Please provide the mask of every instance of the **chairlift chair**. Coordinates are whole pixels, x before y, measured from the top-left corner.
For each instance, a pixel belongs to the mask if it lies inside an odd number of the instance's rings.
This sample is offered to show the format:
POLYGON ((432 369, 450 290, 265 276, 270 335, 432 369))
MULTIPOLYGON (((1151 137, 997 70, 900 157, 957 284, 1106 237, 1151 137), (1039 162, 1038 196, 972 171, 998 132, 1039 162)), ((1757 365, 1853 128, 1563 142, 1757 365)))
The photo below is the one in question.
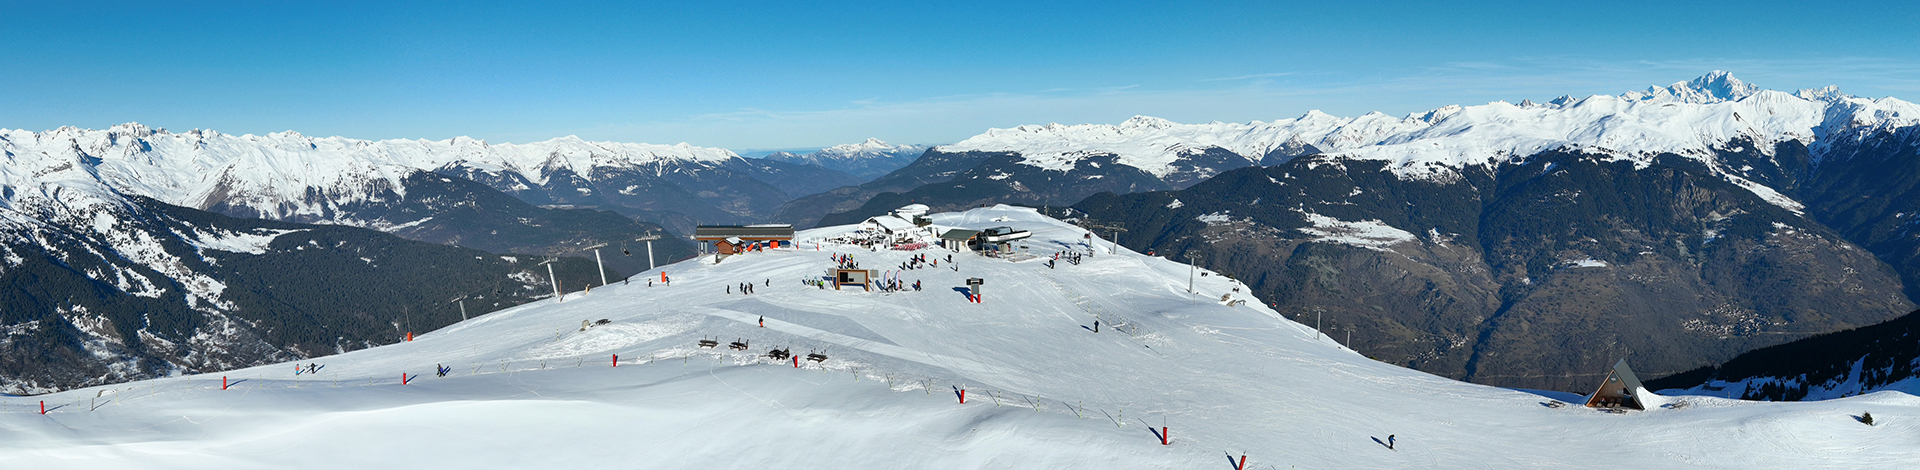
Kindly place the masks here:
POLYGON ((766 355, 767 357, 778 360, 785 360, 791 356, 789 350, 776 348, 769 351, 766 355))
POLYGON ((811 353, 807 355, 806 359, 811 362, 821 363, 828 359, 826 355, 818 353, 811 353))
POLYGON ((718 343, 717 340, 707 339, 704 336, 703 339, 699 340, 698 345, 701 348, 705 348, 710 349, 716 347, 718 343))
POLYGON ((731 350, 735 350, 746 351, 749 347, 747 340, 738 340, 729 344, 731 350))

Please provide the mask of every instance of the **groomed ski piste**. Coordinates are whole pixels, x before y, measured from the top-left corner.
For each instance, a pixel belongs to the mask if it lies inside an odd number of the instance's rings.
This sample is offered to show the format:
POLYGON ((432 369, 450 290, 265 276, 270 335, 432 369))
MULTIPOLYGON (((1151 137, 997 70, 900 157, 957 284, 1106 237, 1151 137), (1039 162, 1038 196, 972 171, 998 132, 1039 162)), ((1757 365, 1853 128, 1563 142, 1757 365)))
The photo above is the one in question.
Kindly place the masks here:
POLYGON ((1897 391, 1815 402, 1763 403, 1694 396, 1656 397, 1647 411, 1612 413, 1553 402, 1578 399, 1463 383, 1368 359, 1253 300, 1237 306, 1219 300, 1238 284, 1218 274, 1196 278, 1188 293, 1189 265, 1123 250, 1095 237, 1090 249, 1084 230, 1025 208, 1001 206, 930 216, 936 224, 976 228, 1006 225, 1034 232, 1023 244, 1041 257, 1018 262, 941 250, 895 251, 819 242, 855 230, 851 225, 797 233, 795 247, 729 256, 717 263, 711 255, 661 268, 673 281, 664 286, 656 270, 616 284, 488 314, 397 344, 287 364, 82 389, 34 397, 0 397, 0 468, 53 468, 1220 468, 1301 468, 1911 468, 1920 462, 1920 399, 1897 391), (899 279, 925 288, 898 292, 824 289, 801 282, 835 266, 833 254, 849 255, 865 269, 890 271, 915 254, 941 260, 940 267, 902 271, 899 279), (1046 266, 1047 255, 1062 250, 1094 253, 1082 262, 1046 266), (962 294, 968 278, 984 279, 980 304, 962 294), (772 348, 790 349, 801 360, 765 358, 772 348), (315 374, 294 372, 309 363, 325 365, 315 374), (728 348, 735 340, 751 343, 745 352, 728 348), (610 322, 581 330, 583 319, 610 322), (1854 419, 1870 411, 1877 426, 1854 419))

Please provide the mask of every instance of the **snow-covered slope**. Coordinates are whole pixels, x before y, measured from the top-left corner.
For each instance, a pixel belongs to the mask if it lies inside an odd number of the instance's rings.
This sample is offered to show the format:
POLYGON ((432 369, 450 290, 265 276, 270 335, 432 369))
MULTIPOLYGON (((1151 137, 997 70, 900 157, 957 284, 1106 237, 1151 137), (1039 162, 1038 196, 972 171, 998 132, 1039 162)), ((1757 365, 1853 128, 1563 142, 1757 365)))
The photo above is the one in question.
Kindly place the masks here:
POLYGON ((992 130, 955 144, 936 147, 942 151, 1019 151, 1029 165, 1064 170, 1088 155, 1116 153, 1122 162, 1165 178, 1182 158, 1210 148, 1221 148, 1255 162, 1322 151, 1350 158, 1390 161, 1401 177, 1445 177, 1462 166, 1527 156, 1555 148, 1577 148, 1608 153, 1644 164, 1661 152, 1705 160, 1712 159, 1712 150, 1743 140, 1767 150, 1776 142, 1795 140, 1811 145, 1832 135, 1856 135, 1920 123, 1920 106, 1893 98, 1869 99, 1842 94, 1832 87, 1788 93, 1760 89, 1719 71, 1689 81, 1616 96, 1564 97, 1545 103, 1496 102, 1477 106, 1449 106, 1400 118, 1377 113, 1341 119, 1314 110, 1298 118, 1268 122, 1181 124, 1139 115, 1119 125, 1032 125, 992 130))
MULTIPOLYGON (((36 397, 0 397, 0 463, 21 468, 157 467, 408 467, 877 468, 1222 468, 1221 459, 1247 455, 1247 468, 1796 468, 1899 468, 1919 460, 1920 400, 1898 391, 1813 403, 1756 403, 1704 397, 1662 397, 1650 411, 1615 414, 1553 404, 1551 397, 1457 382, 1372 361, 1260 306, 1222 304, 1239 284, 1219 276, 1199 277, 1188 293, 1188 266, 1098 245, 1084 263, 1013 262, 933 251, 881 252, 817 241, 850 230, 837 226, 800 233, 798 248, 668 265, 672 285, 614 285, 480 317, 403 343, 318 359, 320 373, 296 375, 290 363, 260 367, 217 375, 181 377, 36 397), (925 282, 927 290, 890 293, 821 289, 800 282, 830 267, 830 253, 850 254, 867 268, 887 269, 921 253, 942 260, 941 267, 904 271, 902 279, 925 282), (777 361, 757 356, 776 346, 831 356, 823 363, 777 361), (967 303, 960 292, 967 278, 984 278, 984 303, 967 303), (1849 416, 1871 411, 1879 426, 1864 426, 1849 416), (1165 447, 1149 428, 1168 427, 1172 444, 1165 447), (718 339, 720 349, 695 348, 701 338, 718 339), (752 342, 749 352, 725 349, 735 340, 752 342), (740 283, 758 284, 751 296, 737 293, 740 283), (611 321, 582 331, 581 319, 611 321)), ((938 224, 969 227, 1008 225, 1033 231, 1030 252, 1086 251, 1082 230, 1025 209, 1001 206, 933 217, 938 224)))

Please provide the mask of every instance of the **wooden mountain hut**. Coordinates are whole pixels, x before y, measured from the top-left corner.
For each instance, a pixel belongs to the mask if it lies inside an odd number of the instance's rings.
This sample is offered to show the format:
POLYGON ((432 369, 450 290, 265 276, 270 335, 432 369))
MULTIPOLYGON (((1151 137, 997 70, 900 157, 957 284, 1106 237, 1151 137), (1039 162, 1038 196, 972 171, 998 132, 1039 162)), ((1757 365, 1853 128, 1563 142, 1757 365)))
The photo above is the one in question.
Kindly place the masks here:
POLYGON ((1627 364, 1626 360, 1622 357, 1608 373, 1599 388, 1589 397, 1585 406, 1595 408, 1621 408, 1637 410, 1645 410, 1644 403, 1639 396, 1640 391, 1644 389, 1643 385, 1627 364))

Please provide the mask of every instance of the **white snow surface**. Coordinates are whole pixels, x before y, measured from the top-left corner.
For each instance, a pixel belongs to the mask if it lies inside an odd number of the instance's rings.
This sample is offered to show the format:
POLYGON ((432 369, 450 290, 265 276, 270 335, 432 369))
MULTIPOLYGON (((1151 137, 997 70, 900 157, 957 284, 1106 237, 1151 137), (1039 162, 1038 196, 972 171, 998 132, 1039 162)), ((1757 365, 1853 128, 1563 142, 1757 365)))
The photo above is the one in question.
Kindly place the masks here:
POLYGON ((1387 251, 1392 245, 1419 240, 1417 236, 1409 232, 1390 226, 1379 220, 1345 221, 1322 215, 1309 212, 1302 212, 1313 226, 1300 228, 1299 231, 1314 237, 1312 241, 1345 244, 1380 251, 1387 251))
MULTIPOLYGON (((1084 263, 1048 269, 1039 258, 1018 263, 957 254, 951 271, 942 251, 870 251, 815 241, 853 229, 845 225, 801 232, 796 248, 666 265, 673 285, 643 285, 660 274, 487 314, 401 343, 305 361, 325 365, 319 374, 294 375, 291 363, 0 400, 0 465, 9 468, 825 468, 1220 468, 1223 456, 1247 455, 1250 468, 1904 468, 1920 460, 1920 400, 1906 393, 1883 392, 1821 402, 1763 403, 1694 396, 1653 398, 1665 407, 1619 415, 1551 403, 1546 396, 1449 380, 1367 359, 1253 302, 1236 307, 1217 302, 1236 282, 1216 275, 1197 279, 1197 294, 1186 293, 1187 266, 1130 252, 1108 253, 1104 241, 1084 263), (943 260, 940 267, 899 273, 927 290, 895 293, 818 289, 798 280, 823 273, 833 253, 850 253, 865 267, 885 269, 919 253, 943 260), (774 346, 828 354, 825 363, 775 361, 754 356, 774 346), (968 303, 955 289, 971 277, 983 278, 983 304, 968 303), (742 282, 760 283, 752 295, 722 293, 742 282), (1172 439, 1166 447, 1147 429, 1165 424, 1172 439), (1849 417, 1870 411, 1880 425, 1867 427, 1849 417), (612 323, 580 332, 580 320, 603 318, 612 323), (703 336, 722 342, 717 350, 694 347, 703 336), (727 350, 734 340, 751 341, 750 353, 727 350), (1085 328, 1098 314, 1107 323, 1100 334, 1085 328), (966 387, 967 403, 960 404, 952 387, 966 387), (446 378, 433 375, 437 364, 453 369, 446 378), (1372 441, 1396 436, 1394 450, 1372 441), (421 375, 402 386, 401 373, 421 375)), ((1031 251, 1084 250, 1082 230, 1023 208, 1000 206, 933 216, 936 224, 965 227, 1002 224, 1032 231, 1031 251)))
POLYGON ((1219 147, 1255 161, 1274 150, 1310 144, 1333 157, 1389 161, 1393 172, 1404 178, 1451 178, 1461 166, 1517 158, 1552 149, 1575 149, 1645 163, 1661 152, 1708 160, 1711 151, 1744 136, 1768 152, 1774 143, 1796 140, 1811 144, 1841 130, 1856 134, 1920 123, 1920 106, 1894 98, 1870 99, 1841 94, 1833 87, 1788 93, 1760 89, 1719 70, 1693 80, 1637 92, 1516 105, 1502 101, 1476 106, 1449 106, 1397 118, 1376 112, 1346 119, 1312 110, 1297 118, 1266 122, 1185 124, 1139 115, 1118 125, 1030 125, 992 130, 957 143, 938 147, 942 151, 1020 151, 1027 164, 1058 170, 1070 169, 1077 160, 1093 155, 1115 154, 1121 162, 1165 178, 1181 156, 1219 147))

